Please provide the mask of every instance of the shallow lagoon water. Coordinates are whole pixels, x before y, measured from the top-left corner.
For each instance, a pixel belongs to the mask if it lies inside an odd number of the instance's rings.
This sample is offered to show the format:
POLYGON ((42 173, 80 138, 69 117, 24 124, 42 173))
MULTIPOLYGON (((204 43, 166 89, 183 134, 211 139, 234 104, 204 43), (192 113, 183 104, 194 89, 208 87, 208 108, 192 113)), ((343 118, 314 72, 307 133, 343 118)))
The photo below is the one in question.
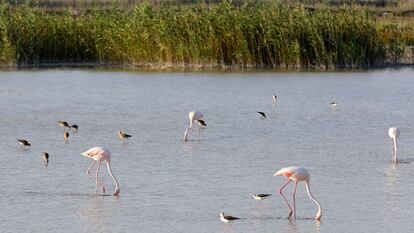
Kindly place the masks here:
MULTIPOLYGON (((225 226, 219 221, 219 213, 223 212, 243 218, 233 224, 232 232, 410 232, 414 227, 414 120, 414 70, 409 68, 348 72, 143 72, 59 69, 43 70, 5 71, 0 73, 0 204, 0 232, 222 232, 225 226), (298 218, 295 222, 287 219, 288 209, 277 191, 285 181, 285 177, 273 177, 273 173, 284 166, 302 165, 311 173, 311 188, 323 207, 322 222, 315 221, 316 205, 307 197, 303 184, 298 185, 297 204, 298 218), (95 195, 95 184, 85 173, 91 161, 79 154, 95 145, 105 146, 112 151, 112 168, 121 185, 120 197, 95 195), (193 134, 190 142, 182 142, 183 135, 188 123, 188 113, 192 110, 203 111, 208 127, 201 132, 201 141, 193 134), (391 141, 387 134, 389 126, 400 126, 398 158, 404 162, 396 165, 391 164, 391 141), (63 129, 57 125, 58 119, 79 125, 79 133, 71 133, 68 144, 63 142, 63 129), (259 209, 259 203, 251 198, 252 193, 274 193, 259 209), (20 151, 15 138, 27 138, 33 146, 27 151, 20 151), (127 143, 121 143, 117 135, 120 129, 134 136, 127 143), (50 153, 50 165, 44 166, 41 155, 44 150, 50 153), (267 120, 261 120, 255 111, 267 112, 267 120), (272 94, 276 90, 279 96, 278 104, 272 103, 272 94), (328 105, 334 99, 339 105, 334 109, 328 105)), ((110 194, 114 188, 113 183, 103 165, 100 174, 110 194)), ((290 200, 291 185, 285 192, 290 200)))

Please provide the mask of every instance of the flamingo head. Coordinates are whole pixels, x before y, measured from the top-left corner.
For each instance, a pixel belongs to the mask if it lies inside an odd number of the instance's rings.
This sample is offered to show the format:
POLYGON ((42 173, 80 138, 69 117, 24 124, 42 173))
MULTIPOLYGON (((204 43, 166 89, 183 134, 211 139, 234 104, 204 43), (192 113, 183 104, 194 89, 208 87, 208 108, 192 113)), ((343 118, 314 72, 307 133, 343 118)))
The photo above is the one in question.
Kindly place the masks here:
POLYGON ((322 213, 321 209, 319 209, 316 216, 316 220, 320 221, 321 217, 322 217, 322 213))
POLYGON ((118 196, 120 193, 120 189, 121 188, 117 187, 114 192, 113 194, 114 196, 118 196))

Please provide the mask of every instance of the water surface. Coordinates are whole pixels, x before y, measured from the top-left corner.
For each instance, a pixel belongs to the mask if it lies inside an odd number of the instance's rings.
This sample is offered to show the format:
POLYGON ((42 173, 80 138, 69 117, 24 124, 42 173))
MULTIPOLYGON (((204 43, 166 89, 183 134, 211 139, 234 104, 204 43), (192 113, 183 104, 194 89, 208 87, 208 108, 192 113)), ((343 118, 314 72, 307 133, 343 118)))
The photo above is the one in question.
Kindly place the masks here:
MULTIPOLYGON (((233 224, 233 232, 411 232, 414 227, 414 181, 412 174, 414 167, 414 73, 412 69, 353 72, 239 72, 139 72, 53 69, 48 70, 6 71, 0 73, 0 204, 0 232, 222 232, 224 225, 218 220, 220 212, 244 218, 233 224), (316 206, 306 195, 303 185, 299 185, 297 197, 298 220, 292 222, 287 219, 288 209, 277 191, 285 181, 285 177, 273 177, 274 172, 283 167, 293 165, 305 166, 311 174, 311 186, 323 209, 322 222, 315 222, 316 206), (113 171, 120 183, 122 193, 119 197, 95 195, 94 183, 85 173, 91 161, 79 154, 97 144, 111 149, 113 171), (182 142, 184 130, 188 125, 188 112, 194 110, 203 111, 208 128, 201 132, 201 141, 193 134, 191 142, 182 142), (386 132, 391 125, 401 127, 398 158, 406 162, 394 166, 391 162, 391 142, 386 132), (58 119, 79 125, 79 132, 71 135, 66 145, 63 140, 63 130, 57 124, 58 119), (263 202, 262 208, 250 197, 254 193, 271 193, 276 194, 263 202), (20 151, 15 138, 27 138, 32 144, 32 149, 20 151), (121 129, 133 136, 128 144, 121 143, 116 134, 121 129), (44 150, 50 153, 50 165, 44 166, 41 155, 44 150), (266 120, 261 120, 255 111, 265 111, 268 116, 266 120), (275 90, 279 95, 278 104, 272 103, 272 94, 275 90), (334 109, 328 105, 334 99, 339 105, 334 109)), ((103 165, 100 176, 110 194, 113 190, 113 183, 103 165)), ((285 191, 290 200, 292 186, 285 191)))

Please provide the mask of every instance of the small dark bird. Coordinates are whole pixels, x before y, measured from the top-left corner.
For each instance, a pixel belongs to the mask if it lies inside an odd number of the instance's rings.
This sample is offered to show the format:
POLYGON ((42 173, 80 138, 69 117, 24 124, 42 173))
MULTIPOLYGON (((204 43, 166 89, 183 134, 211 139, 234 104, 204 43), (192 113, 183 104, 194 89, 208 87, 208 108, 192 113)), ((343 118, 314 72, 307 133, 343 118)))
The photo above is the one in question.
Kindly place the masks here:
POLYGON ((46 164, 48 164, 49 160, 49 154, 47 152, 43 152, 43 156, 42 156, 44 161, 45 161, 46 164))
POLYGON ((273 194, 256 194, 252 195, 252 198, 256 200, 260 200, 259 201, 263 200, 268 197, 272 195, 273 194))
POLYGON ((64 141, 67 142, 69 137, 69 133, 68 132, 64 132, 64 136, 63 134, 64 137, 64 141))
POLYGON ((70 129, 70 128, 69 124, 65 121, 58 121, 58 123, 62 128, 63 126, 64 130, 70 129))
POLYGON ((278 97, 277 96, 275 93, 273 93, 272 98, 273 98, 273 102, 276 102, 278 97))
POLYGON ((228 223, 232 221, 240 219, 240 218, 235 217, 228 215, 223 214, 225 213, 220 213, 220 220, 225 223, 228 223))
POLYGON ((18 143, 21 144, 21 149, 26 149, 26 148, 31 146, 31 145, 27 140, 21 139, 17 139, 18 143))
POLYGON ((262 119, 266 119, 266 114, 263 112, 258 111, 257 113, 260 115, 262 119))
POLYGON ((330 104, 331 107, 336 107, 337 105, 338 104, 334 101, 331 101, 330 104))
POLYGON ((75 125, 69 126, 75 131, 73 132, 78 132, 78 125, 74 124, 75 125))
POLYGON ((119 138, 124 141, 129 140, 130 137, 133 137, 131 135, 127 134, 122 131, 119 131, 119 138))
POLYGON ((202 126, 206 127, 207 125, 204 120, 197 120, 198 124, 202 126))

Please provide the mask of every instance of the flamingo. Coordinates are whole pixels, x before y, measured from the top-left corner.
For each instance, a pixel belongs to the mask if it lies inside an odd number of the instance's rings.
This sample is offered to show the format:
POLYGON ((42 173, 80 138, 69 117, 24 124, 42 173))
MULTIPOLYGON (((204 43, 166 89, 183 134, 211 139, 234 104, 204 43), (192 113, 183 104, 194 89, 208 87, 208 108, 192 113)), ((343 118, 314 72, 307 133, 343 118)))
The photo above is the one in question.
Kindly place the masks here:
POLYGON ((87 171, 87 175, 91 177, 96 183, 96 193, 98 190, 98 185, 101 185, 103 189, 103 193, 105 193, 105 188, 103 184, 98 179, 98 175, 100 166, 102 161, 105 161, 107 165, 108 171, 110 175, 113 179, 115 183, 115 190, 113 194, 115 196, 119 195, 120 191, 119 183, 113 174, 111 168, 110 164, 111 158, 111 153, 108 149, 101 147, 94 147, 80 154, 82 155, 91 158, 94 160, 90 166, 87 171), (96 161, 98 161, 98 163, 96 171, 96 177, 91 176, 90 173, 91 168, 92 168, 96 161))
POLYGON ((197 121, 198 125, 198 135, 200 140, 200 126, 207 126, 203 118, 203 114, 201 112, 197 111, 191 111, 193 112, 189 112, 189 116, 190 124, 188 128, 186 130, 184 136, 184 141, 188 141, 191 135, 193 128, 194 121, 197 121), (189 134, 189 130, 191 130, 190 132, 189 134))
POLYGON ((393 154, 392 161, 395 163, 397 163, 397 138, 398 138, 400 134, 400 130, 396 127, 390 127, 388 131, 388 134, 391 139, 392 139, 393 143, 393 154))
POLYGON ((320 204, 315 198, 312 194, 310 190, 310 177, 309 173, 305 168, 301 167, 291 166, 293 167, 289 167, 283 168, 275 173, 274 176, 286 176, 289 180, 280 188, 279 192, 287 204, 290 210, 289 214, 289 218, 291 218, 293 212, 294 218, 295 220, 296 218, 296 214, 295 197, 297 185, 297 183, 301 181, 305 182, 305 184, 309 197, 317 204, 318 210, 316 217, 316 220, 320 220, 322 216, 322 212, 320 204), (295 181, 294 190, 292 195, 293 201, 293 211, 289 203, 283 194, 282 191, 293 179, 295 181))

